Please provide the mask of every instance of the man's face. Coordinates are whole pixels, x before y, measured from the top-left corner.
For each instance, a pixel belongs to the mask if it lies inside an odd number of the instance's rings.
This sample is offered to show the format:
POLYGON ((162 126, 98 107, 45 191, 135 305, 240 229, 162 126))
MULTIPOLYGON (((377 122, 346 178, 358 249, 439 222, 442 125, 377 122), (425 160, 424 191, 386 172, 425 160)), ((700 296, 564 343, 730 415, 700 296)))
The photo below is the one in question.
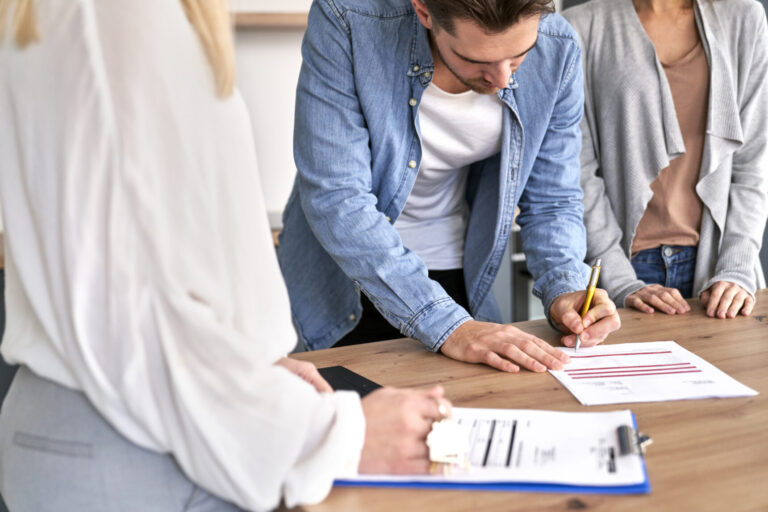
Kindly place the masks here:
POLYGON ((455 77, 468 88, 480 94, 493 94, 508 86, 509 78, 522 63, 528 53, 535 45, 537 40, 540 14, 520 19, 517 23, 502 32, 489 34, 473 21, 455 19, 453 35, 437 26, 433 26, 431 31, 432 47, 435 57, 440 59, 455 77))

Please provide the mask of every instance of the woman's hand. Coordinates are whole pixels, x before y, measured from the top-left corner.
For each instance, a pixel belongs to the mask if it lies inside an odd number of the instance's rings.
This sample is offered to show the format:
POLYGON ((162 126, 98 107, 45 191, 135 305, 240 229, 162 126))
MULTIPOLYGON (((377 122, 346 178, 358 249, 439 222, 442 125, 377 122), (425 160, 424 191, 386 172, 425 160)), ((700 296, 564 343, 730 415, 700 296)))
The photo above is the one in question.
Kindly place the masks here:
POLYGON ((425 440, 434 422, 450 415, 451 403, 444 398, 444 390, 440 385, 428 390, 398 389, 385 387, 371 393, 362 399, 362 407, 366 422, 365 440, 359 465, 359 473, 388 474, 424 474, 429 472, 430 467, 429 450, 425 440))
POLYGON ((749 316, 752 312, 755 302, 751 295, 741 287, 734 283, 726 281, 718 281, 709 288, 700 294, 700 299, 702 304, 706 309, 707 316, 711 317, 715 317, 723 319, 736 317, 740 311, 743 316, 749 316))
POLYGON ((670 315, 686 313, 690 311, 690 307, 677 288, 668 288, 658 284, 652 284, 644 287, 628 296, 625 302, 627 306, 631 307, 645 313, 652 314, 656 309, 670 315))
POLYGON ((333 390, 326 380, 320 375, 316 367, 311 363, 297 360, 286 357, 283 357, 274 364, 283 367, 312 385, 319 392, 333 392, 333 390))

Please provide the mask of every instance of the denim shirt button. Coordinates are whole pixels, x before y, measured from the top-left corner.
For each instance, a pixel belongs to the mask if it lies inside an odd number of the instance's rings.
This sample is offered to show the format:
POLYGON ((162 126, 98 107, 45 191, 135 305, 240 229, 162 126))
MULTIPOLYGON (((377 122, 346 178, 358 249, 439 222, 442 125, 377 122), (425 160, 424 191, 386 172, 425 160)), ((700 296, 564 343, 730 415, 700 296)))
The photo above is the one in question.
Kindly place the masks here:
POLYGON ((425 72, 424 75, 425 78, 430 78, 431 76, 431 72, 425 72))
POLYGON ((349 320, 351 321, 355 321, 356 319, 356 315, 354 314, 350 314, 349 316, 349 320))
POLYGON ((414 73, 415 72, 418 72, 420 68, 418 65, 414 65, 412 69, 414 73))
POLYGON ((411 98, 408 103, 409 103, 410 106, 416 106, 418 102, 415 98, 411 98))
POLYGON ((417 163, 415 160, 410 160, 408 163, 408 167, 412 169, 416 167, 417 163))
POLYGON ((386 216, 387 223, 388 222, 392 223, 391 222, 391 218, 390 216, 386 216))

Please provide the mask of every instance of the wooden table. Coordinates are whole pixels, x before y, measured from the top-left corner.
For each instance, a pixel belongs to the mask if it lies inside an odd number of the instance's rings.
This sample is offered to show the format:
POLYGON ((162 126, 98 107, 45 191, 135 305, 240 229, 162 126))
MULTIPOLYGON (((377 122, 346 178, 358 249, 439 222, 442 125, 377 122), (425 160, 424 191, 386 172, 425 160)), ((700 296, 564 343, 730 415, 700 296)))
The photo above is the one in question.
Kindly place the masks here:
MULTIPOLYGON (((336 487, 324 502, 303 509, 311 512, 332 511, 458 511, 597 510, 604 511, 711 510, 732 512, 745 510, 768 511, 768 290, 761 290, 753 316, 726 320, 707 318, 697 300, 691 300, 692 311, 684 316, 648 315, 632 310, 621 310, 622 328, 609 338, 609 343, 673 340, 760 393, 757 397, 699 400, 584 407, 550 375, 530 373, 504 374, 483 366, 461 363, 427 351, 417 342, 407 339, 390 341, 297 354, 295 358, 314 362, 319 367, 343 365, 383 385, 424 388, 439 383, 445 387, 447 396, 456 406, 494 408, 526 408, 571 411, 603 411, 629 408, 635 413, 640 430, 654 438, 645 458, 652 488, 651 495, 629 496, 509 492, 489 492, 336 487)), ((515 324, 520 328, 556 344, 559 337, 543 320, 515 324)))

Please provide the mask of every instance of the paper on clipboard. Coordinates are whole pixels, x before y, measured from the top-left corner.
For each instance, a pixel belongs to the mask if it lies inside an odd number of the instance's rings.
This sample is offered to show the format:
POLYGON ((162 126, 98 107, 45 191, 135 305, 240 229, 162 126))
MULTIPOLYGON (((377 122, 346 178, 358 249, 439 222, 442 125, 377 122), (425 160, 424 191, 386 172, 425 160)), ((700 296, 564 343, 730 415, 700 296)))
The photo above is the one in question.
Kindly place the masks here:
POLYGON ((449 475, 362 475, 336 482, 340 485, 375 485, 421 487, 458 487, 466 489, 529 490, 637 493, 648 492, 648 481, 642 456, 638 454, 621 455, 617 430, 624 425, 634 426, 634 417, 629 410, 592 413, 578 413, 532 410, 517 410, 453 408, 453 418, 464 428, 469 444, 469 468, 457 468, 449 475))

